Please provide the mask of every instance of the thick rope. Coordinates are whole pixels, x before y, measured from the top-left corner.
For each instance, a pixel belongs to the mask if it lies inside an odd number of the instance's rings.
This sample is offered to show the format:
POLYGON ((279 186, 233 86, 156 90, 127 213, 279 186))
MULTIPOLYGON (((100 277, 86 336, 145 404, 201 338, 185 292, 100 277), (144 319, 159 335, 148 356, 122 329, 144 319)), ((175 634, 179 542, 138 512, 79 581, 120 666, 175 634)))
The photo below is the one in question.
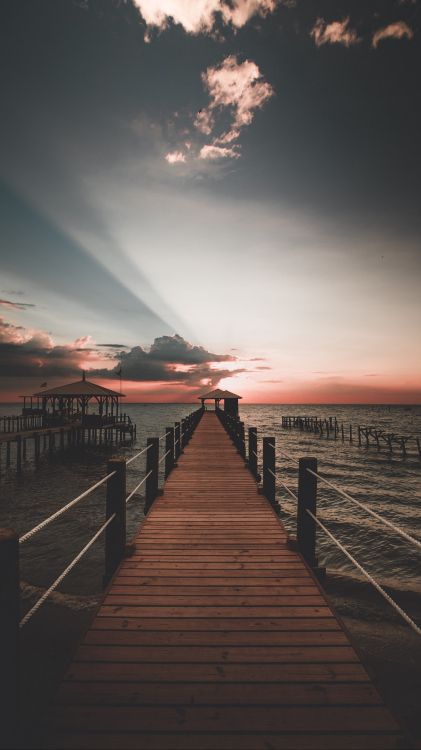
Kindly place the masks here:
POLYGON ((72 561, 45 592, 35 604, 21 620, 19 624, 19 628, 23 628, 27 623, 43 604, 51 594, 80 560, 114 519, 117 514, 113 514, 100 528, 91 539, 72 561))
POLYGON ((126 461, 126 465, 130 464, 133 461, 139 457, 147 451, 152 447, 152 444, 151 444, 147 446, 139 452, 133 456, 133 457, 126 461))
POLYGON ((22 544, 29 540, 33 536, 67 511, 113 476, 117 472, 113 471, 87 490, 46 519, 25 534, 19 539, 19 543, 22 544))
POLYGON ((299 463, 299 461, 295 458, 289 454, 275 446, 274 444, 270 443, 268 445, 282 455, 294 462, 299 463))
POLYGON ((158 462, 159 465, 166 457, 171 451, 171 449, 169 449, 161 458, 158 462))
POLYGON ((283 487, 294 500, 298 502, 298 496, 289 488, 287 484, 278 479, 279 484, 283 487))
POLYGON ((338 547, 346 556, 360 571, 382 596, 417 634, 421 636, 421 629, 410 617, 378 583, 370 574, 333 535, 319 519, 308 509, 306 509, 307 512, 317 524, 338 547))
POLYGON ((152 473, 152 468, 131 492, 126 498, 126 505, 128 502, 133 496, 137 491, 144 483, 147 479, 152 473))
POLYGON ((307 468, 306 470, 328 486, 333 489, 346 499, 358 506, 375 518, 387 526, 420 549, 421 549, 421 541, 413 537, 403 530, 374 511, 364 504, 360 502, 347 493, 311 469, 307 468))

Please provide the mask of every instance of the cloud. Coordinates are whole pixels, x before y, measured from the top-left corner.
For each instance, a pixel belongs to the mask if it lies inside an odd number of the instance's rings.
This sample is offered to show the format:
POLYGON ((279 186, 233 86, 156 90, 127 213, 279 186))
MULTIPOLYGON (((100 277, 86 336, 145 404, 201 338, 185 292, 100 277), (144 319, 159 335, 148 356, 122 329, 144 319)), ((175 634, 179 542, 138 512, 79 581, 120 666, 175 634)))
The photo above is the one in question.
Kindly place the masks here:
POLYGON ((165 160, 170 164, 183 163, 187 160, 186 159, 185 155, 180 151, 173 151, 175 152, 170 152, 165 155, 165 160))
POLYGON ((167 335, 155 338, 154 342, 151 346, 149 352, 150 358, 175 364, 198 364, 214 362, 236 361, 236 356, 225 354, 219 355, 208 351, 202 346, 193 345, 177 334, 170 336, 167 335))
POLYGON ((372 47, 376 50, 380 41, 390 38, 399 39, 407 38, 409 40, 413 39, 414 34, 413 30, 403 21, 398 21, 380 29, 375 32, 372 39, 372 47))
POLYGON ((201 159, 230 158, 239 158, 239 152, 233 147, 226 147, 225 144, 231 143, 238 139, 242 128, 248 125, 252 122, 255 110, 260 108, 275 94, 272 86, 264 80, 258 66, 254 62, 249 60, 239 63, 235 55, 230 55, 218 66, 208 68, 202 75, 202 81, 209 95, 210 101, 207 107, 199 111, 194 122, 196 129, 208 136, 214 131, 217 116, 224 113, 228 110, 233 118, 229 129, 214 138, 211 144, 203 145, 199 155, 201 159))
POLYGON ((27 303, 23 303, 9 300, 1 299, 0 300, 0 306, 10 309, 24 310, 27 308, 31 308, 35 307, 35 304, 27 303))
POLYGON ((239 152, 233 148, 224 147, 212 145, 206 145, 201 148, 199 154, 199 158, 206 160, 214 160, 224 158, 239 158, 240 156, 239 152))
POLYGON ((327 44, 341 44, 347 47, 354 45, 361 41, 355 29, 349 27, 350 18, 346 17, 343 21, 335 21, 328 24, 323 18, 318 18, 310 33, 314 40, 317 47, 327 44))
POLYGON ((50 335, 42 331, 32 331, 8 322, 4 318, 0 318, 0 370, 2 377, 8 377, 37 376, 41 377, 66 376, 73 376, 83 368, 87 362, 95 362, 98 357, 90 346, 87 338, 79 339, 70 344, 62 346, 55 345, 50 335))
POLYGON ((202 346, 191 344, 178 334, 157 337, 148 350, 138 345, 127 351, 117 350, 118 344, 103 344, 99 346, 111 348, 112 352, 102 353, 90 336, 83 336, 66 345, 57 345, 49 334, 42 331, 29 330, 0 318, 0 373, 3 378, 61 378, 66 380, 80 376, 81 369, 86 369, 91 377, 113 379, 121 366, 124 381, 167 383, 172 383, 200 389, 206 386, 217 386, 220 380, 246 371, 242 368, 232 369, 217 367, 219 363, 236 362, 236 357, 231 354, 219 354, 209 351, 202 346))
POLYGON ((274 11, 279 0, 223 0, 134 0, 148 28, 145 40, 150 41, 150 30, 154 28, 160 31, 167 29, 170 23, 181 25, 186 32, 193 35, 202 34, 209 34, 213 32, 218 19, 225 25, 230 25, 235 28, 241 28, 255 15, 263 16, 274 11))

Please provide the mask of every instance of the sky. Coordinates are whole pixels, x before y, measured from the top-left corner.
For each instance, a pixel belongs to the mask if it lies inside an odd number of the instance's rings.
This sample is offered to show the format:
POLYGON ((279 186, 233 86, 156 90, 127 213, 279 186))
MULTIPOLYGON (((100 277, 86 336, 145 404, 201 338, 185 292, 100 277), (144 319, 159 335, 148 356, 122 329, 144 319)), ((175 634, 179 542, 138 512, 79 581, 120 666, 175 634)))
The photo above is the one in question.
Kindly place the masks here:
POLYGON ((251 403, 421 403, 420 290, 421 268, 420 159, 421 105, 420 0, 3 0, 0 7, 2 117, 0 123, 0 401, 15 401, 19 395, 79 379, 84 368, 89 378, 113 388, 121 366, 124 391, 130 401, 195 401, 200 393, 217 386, 235 391, 251 403))

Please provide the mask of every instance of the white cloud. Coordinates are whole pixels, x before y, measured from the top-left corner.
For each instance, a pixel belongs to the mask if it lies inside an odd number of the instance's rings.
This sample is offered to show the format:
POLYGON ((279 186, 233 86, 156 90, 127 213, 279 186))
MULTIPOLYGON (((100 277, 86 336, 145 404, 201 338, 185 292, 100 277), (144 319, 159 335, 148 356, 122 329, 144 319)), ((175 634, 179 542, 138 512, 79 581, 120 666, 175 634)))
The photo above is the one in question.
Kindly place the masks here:
MULTIPOLYGON (((159 31, 167 28, 170 22, 181 25, 188 34, 209 33, 213 31, 217 15, 227 25, 231 25, 236 28, 241 28, 255 15, 263 16, 274 11, 279 0, 221 0, 134 0, 149 28, 156 27, 159 31)), ((147 33, 148 41, 150 38, 147 33)))
POLYGON ((199 153, 199 158, 206 160, 215 160, 223 158, 239 158, 240 154, 238 152, 235 148, 222 147, 214 145, 204 145, 201 149, 199 153))
POLYGON ((355 29, 349 28, 349 16, 342 21, 335 21, 328 24, 323 18, 318 18, 310 33, 314 40, 317 47, 327 44, 341 44, 347 47, 358 43, 360 39, 355 29))
POLYGON ((180 151, 175 151, 173 152, 168 152, 165 156, 166 161, 170 164, 183 163, 187 160, 184 154, 180 151))
POLYGON ((414 35, 413 30, 403 21, 398 21, 376 31, 372 39, 372 47, 376 49, 380 41, 388 38, 401 39, 403 38, 412 39, 414 35))
POLYGON ((221 135, 215 137, 209 146, 204 147, 200 154, 201 158, 219 158, 220 156, 238 158, 238 152, 232 148, 224 148, 225 144, 231 143, 238 139, 242 127, 248 125, 252 122, 255 110, 262 107, 264 103, 274 95, 273 88, 268 82, 264 81, 258 67, 254 62, 247 60, 242 63, 238 63, 237 58, 231 54, 218 66, 210 67, 202 75, 203 82, 209 94, 210 100, 209 105, 198 113, 194 124, 199 131, 207 135, 211 134, 215 127, 217 114, 227 109, 232 111, 232 123, 229 129, 221 135), (203 152, 210 155, 203 156, 203 152))

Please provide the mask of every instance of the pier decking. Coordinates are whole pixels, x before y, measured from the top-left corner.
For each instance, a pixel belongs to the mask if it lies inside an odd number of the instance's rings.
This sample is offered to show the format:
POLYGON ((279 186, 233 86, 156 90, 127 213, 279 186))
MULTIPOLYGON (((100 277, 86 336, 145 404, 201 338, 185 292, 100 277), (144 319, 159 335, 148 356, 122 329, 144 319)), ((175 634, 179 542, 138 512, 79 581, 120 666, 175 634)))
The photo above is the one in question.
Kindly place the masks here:
POLYGON ((205 412, 192 438, 137 535, 134 554, 124 560, 107 591, 99 611, 76 654, 58 694, 54 715, 55 727, 52 743, 63 748, 129 748, 201 750, 276 748, 399 748, 400 731, 393 717, 389 714, 316 580, 298 553, 288 547, 286 532, 213 412, 205 412))

